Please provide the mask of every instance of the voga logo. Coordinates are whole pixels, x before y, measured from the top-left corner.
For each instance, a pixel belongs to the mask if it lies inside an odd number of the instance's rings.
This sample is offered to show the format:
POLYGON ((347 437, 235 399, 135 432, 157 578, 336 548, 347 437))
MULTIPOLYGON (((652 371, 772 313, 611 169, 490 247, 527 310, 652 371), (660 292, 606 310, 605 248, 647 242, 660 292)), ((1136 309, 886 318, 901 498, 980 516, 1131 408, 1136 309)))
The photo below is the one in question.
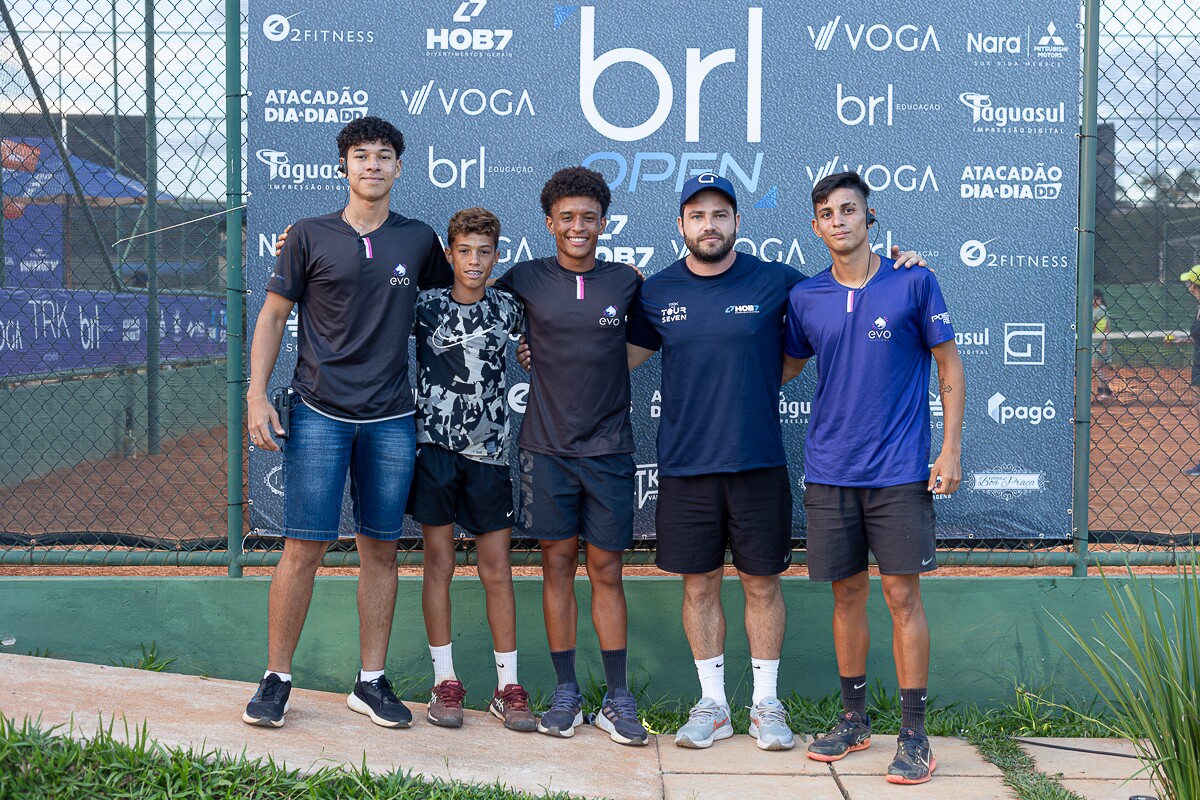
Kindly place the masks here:
MULTIPOLYGON (((447 90, 439 87, 436 93, 445 114, 460 113, 470 116, 479 116, 487 112, 495 116, 519 116, 524 113, 530 116, 537 116, 528 90, 520 90, 519 94, 508 88, 488 90, 477 88, 447 90)), ((424 113, 435 86, 435 80, 431 79, 424 85, 410 93, 401 89, 401 97, 410 115, 418 116, 424 113)))
POLYGON ((316 190, 338 188, 338 175, 335 164, 329 163, 305 163, 295 164, 291 163, 287 152, 268 148, 256 150, 256 159, 269 167, 268 181, 277 185, 272 188, 286 188, 300 190, 316 190))
POLYGON ((807 31, 814 48, 819 51, 828 51, 836 38, 840 26, 852 51, 858 51, 861 44, 874 52, 882 52, 893 48, 905 52, 923 52, 929 49, 941 51, 935 30, 932 25, 919 26, 911 23, 900 25, 894 28, 882 23, 868 25, 860 23, 855 26, 848 22, 842 25, 840 15, 818 28, 807 26, 807 31))
MULTIPOLYGON (((976 126, 977 131, 990 130, 1000 131, 1007 128, 1013 123, 1023 123, 1040 126, 1051 125, 1064 125, 1066 117, 1065 103, 1061 102, 1054 106, 1011 106, 995 105, 990 95, 970 92, 964 92, 959 95, 959 101, 972 111, 972 124, 976 126)), ((1027 128, 1018 125, 1018 131, 1029 132, 1027 128)))
POLYGON ((759 305, 755 304, 738 304, 728 306, 725 311, 726 314, 759 314, 759 305))
POLYGON ((872 322, 872 326, 868 333, 868 338, 872 340, 886 340, 892 338, 892 332, 887 330, 888 318, 884 316, 879 316, 872 322))
POLYGON ((880 192, 893 187, 902 192, 923 192, 927 190, 938 192, 940 188, 931 165, 926 164, 923 168, 908 164, 893 166, 878 164, 860 164, 855 166, 842 162, 837 155, 814 170, 811 166, 806 166, 807 176, 813 185, 828 176, 837 172, 857 172, 873 192, 880 192))
POLYGON ((686 321, 687 317, 687 307, 681 305, 677 302, 670 302, 667 307, 661 310, 661 323, 666 324, 676 322, 686 321))
POLYGON ((1044 420, 1052 420, 1058 415, 1052 401, 1048 400, 1042 405, 1014 405, 1007 402, 1007 398, 1001 392, 996 392, 987 401, 988 415, 999 424, 1004 425, 1014 420, 1025 422, 1034 426, 1038 425, 1044 420))
POLYGON ((960 185, 960 198, 975 200, 1057 200, 1061 194, 1063 171, 1059 166, 1037 162, 1032 165, 968 165, 964 167, 960 185))
POLYGON ((291 20, 302 12, 298 12, 290 15, 271 14, 264 19, 261 29, 264 37, 271 42, 290 42, 316 44, 365 44, 374 42, 374 30, 324 29, 307 29, 292 26, 291 20))
POLYGON ((407 268, 405 264, 399 263, 394 267, 390 281, 391 285, 396 286, 406 286, 410 285, 411 281, 407 274, 407 268))
POLYGON ((367 115, 369 96, 367 91, 361 89, 352 91, 348 85, 339 89, 272 89, 267 92, 264 110, 264 121, 270 123, 331 123, 344 124, 367 115))
POLYGON ((811 411, 811 401, 793 400, 788 398, 784 392, 780 391, 778 408, 781 422, 785 424, 807 424, 811 411))
MULTIPOLYGON (((447 56, 480 56, 507 57, 512 54, 505 51, 513 36, 512 29, 469 28, 460 26, 452 28, 427 28, 426 33, 426 46, 427 54, 447 56)), ((454 23, 471 24, 480 16, 487 4, 487 0, 466 0, 459 4, 451 19, 454 23)))
POLYGON ((602 326, 619 327, 623 319, 618 316, 618 307, 614 305, 609 305, 604 309, 603 316, 599 318, 598 322, 602 326))
MULTIPOLYGON (((581 109, 589 124, 601 135, 617 141, 631 142, 648 138, 661 128, 672 112, 675 90, 671 74, 657 57, 639 48, 621 47, 596 55, 595 47, 596 29, 594 6, 582 6, 580 10, 580 32, 579 57, 580 71, 579 96, 581 109), (648 72, 656 84, 657 92, 653 111, 639 123, 627 126, 613 124, 599 110, 596 104, 597 83, 608 68, 625 63, 636 65, 648 72)), ((736 96, 745 96, 746 114, 745 142, 761 142, 763 27, 763 11, 761 7, 747 8, 747 42, 741 55, 746 77, 746 89, 744 95, 739 91, 736 96)), ((686 51, 684 80, 685 142, 697 142, 700 138, 700 105, 704 81, 711 71, 724 65, 736 65, 739 60, 738 49, 731 47, 715 51, 701 58, 699 48, 687 47, 686 51)), ((627 97, 624 84, 611 83, 611 90, 627 97)), ((626 81, 628 73, 622 70, 622 81, 626 81)))

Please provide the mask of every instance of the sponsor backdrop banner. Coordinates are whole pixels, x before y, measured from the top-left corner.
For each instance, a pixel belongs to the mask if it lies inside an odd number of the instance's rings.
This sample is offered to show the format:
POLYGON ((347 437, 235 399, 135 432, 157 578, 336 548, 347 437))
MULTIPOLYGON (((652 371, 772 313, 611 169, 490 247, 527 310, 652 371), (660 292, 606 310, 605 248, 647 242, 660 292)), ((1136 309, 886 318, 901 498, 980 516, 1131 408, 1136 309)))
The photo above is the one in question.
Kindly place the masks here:
MULTIPOLYGON (((539 207, 539 191, 553 170, 580 162, 605 174, 614 196, 599 254, 655 273, 686 253, 676 227, 678 192, 688 176, 711 169, 732 180, 740 197, 740 249, 811 275, 829 266, 827 251, 811 231, 810 192, 815 181, 837 170, 858 170, 873 188, 873 247, 883 253, 894 243, 923 253, 938 275, 951 310, 968 378, 962 490, 936 503, 940 536, 947 538, 1069 538, 1070 531, 1079 49, 1077 1, 1020 2, 951 8, 942 4, 760 2, 711 6, 699 15, 693 3, 612 0, 594 5, 557 6, 497 0, 436 0, 395 14, 370 3, 338 10, 314 1, 260 0, 250 5, 248 281, 251 330, 273 265, 273 237, 291 221, 340 209, 347 193, 336 173, 335 135, 346 122, 368 113, 389 119, 404 132, 408 144, 392 207, 443 232, 449 216, 462 206, 483 205, 499 214, 504 228, 497 274, 519 260, 555 252, 539 207)), ((634 374, 633 419, 637 444, 636 533, 652 539, 657 488, 656 455, 659 373, 656 358, 634 374)), ((809 374, 780 391, 779 405, 796 493, 794 529, 803 538, 803 447, 815 375, 809 374)), ((252 525, 262 533, 279 532, 283 492, 278 455, 254 451, 251 456, 252 525)), ((290 326, 272 385, 286 384, 294 366, 294 326, 290 326)), ((509 376, 514 425, 520 423, 527 384, 515 366, 509 376)), ((942 410, 930 382, 934 454, 941 445, 942 410)), ((875 413, 867 396, 857 413, 875 413)))

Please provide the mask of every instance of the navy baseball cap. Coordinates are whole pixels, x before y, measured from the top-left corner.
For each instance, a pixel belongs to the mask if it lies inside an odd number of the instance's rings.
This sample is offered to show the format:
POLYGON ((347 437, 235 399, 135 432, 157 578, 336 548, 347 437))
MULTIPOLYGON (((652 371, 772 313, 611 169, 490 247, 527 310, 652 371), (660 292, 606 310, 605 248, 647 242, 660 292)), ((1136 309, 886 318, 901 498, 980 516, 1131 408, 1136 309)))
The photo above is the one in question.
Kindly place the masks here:
POLYGON ((708 190, 714 190, 722 192, 732 201, 735 213, 737 209, 737 200, 734 188, 731 182, 725 178, 711 172, 706 172, 691 178, 684 184, 680 199, 680 205, 681 209, 692 197, 700 192, 708 190))

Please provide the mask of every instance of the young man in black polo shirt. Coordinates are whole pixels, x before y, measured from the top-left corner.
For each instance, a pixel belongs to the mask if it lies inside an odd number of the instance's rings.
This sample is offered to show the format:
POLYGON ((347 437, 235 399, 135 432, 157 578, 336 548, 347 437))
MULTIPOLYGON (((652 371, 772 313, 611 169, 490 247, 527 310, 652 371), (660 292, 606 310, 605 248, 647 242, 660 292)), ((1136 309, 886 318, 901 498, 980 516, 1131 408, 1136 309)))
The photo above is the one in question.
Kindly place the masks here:
POLYGON ((358 602, 362 667, 348 701, 349 707, 385 727, 408 727, 412 715, 395 696, 383 672, 397 593, 396 553, 415 456, 414 403, 408 373, 407 339, 412 328, 417 290, 451 285, 451 274, 437 236, 428 225, 389 211, 390 191, 400 172, 403 135, 382 119, 368 116, 348 124, 338 135, 338 149, 349 192, 348 205, 335 213, 296 222, 278 260, 256 326, 251 349, 247 423, 252 446, 280 450, 273 436, 285 433, 266 393, 292 306, 299 304, 298 357, 291 385, 298 399, 284 443, 284 551, 272 579, 269 599, 268 670, 242 717, 248 724, 282 727, 291 687, 291 662, 310 604, 316 571, 329 545, 336 541, 345 482, 349 474, 360 563, 358 602))
POLYGON ((604 229, 611 194, 601 174, 579 166, 559 170, 546 184, 540 197, 547 228, 556 240, 557 256, 518 263, 496 281, 495 287, 515 294, 524 303, 533 362, 527 409, 519 438, 521 527, 541 541, 544 617, 558 685, 537 730, 567 738, 582 721, 582 699, 575 670, 577 610, 574 588, 580 537, 586 541, 588 576, 592 586, 592 617, 600 645, 608 690, 595 723, 620 744, 645 745, 648 739, 627 684, 627 615, 622 583, 622 552, 632 546, 632 503, 635 475, 624 320, 640 289, 640 278, 633 268, 596 259, 597 240, 604 229))

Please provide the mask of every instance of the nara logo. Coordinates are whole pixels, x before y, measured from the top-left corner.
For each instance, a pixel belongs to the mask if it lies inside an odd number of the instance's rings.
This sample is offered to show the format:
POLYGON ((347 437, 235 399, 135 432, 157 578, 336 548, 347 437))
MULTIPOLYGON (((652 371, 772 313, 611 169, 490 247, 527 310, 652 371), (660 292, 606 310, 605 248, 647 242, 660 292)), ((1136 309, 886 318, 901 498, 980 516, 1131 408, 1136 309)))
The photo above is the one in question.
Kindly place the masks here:
POLYGON ((884 316, 879 316, 873 321, 871 330, 868 331, 868 338, 872 340, 886 340, 892 338, 892 332, 887 329, 889 319, 884 316))

